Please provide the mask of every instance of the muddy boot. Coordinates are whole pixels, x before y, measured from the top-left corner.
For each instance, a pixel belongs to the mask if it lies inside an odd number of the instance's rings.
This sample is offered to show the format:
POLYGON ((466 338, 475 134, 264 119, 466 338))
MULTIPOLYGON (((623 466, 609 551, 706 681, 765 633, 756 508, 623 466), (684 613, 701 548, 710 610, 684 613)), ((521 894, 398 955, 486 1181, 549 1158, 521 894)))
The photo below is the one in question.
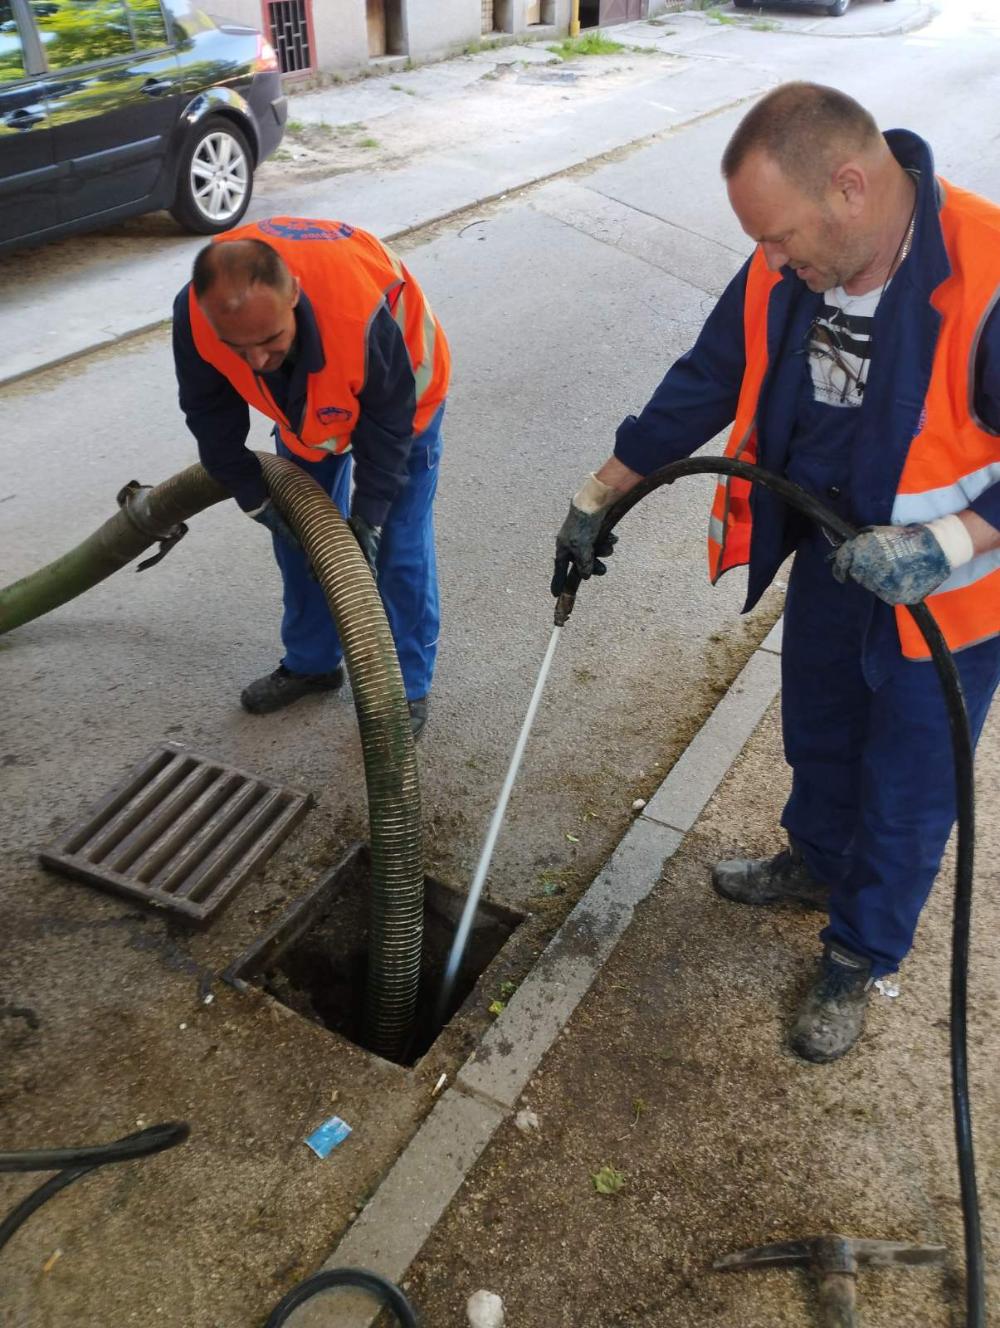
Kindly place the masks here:
POLYGON ((801 1006, 791 1033, 789 1045, 795 1054, 813 1063, 826 1063, 836 1060, 850 1050, 862 1033, 870 991, 873 984, 870 961, 835 944, 825 946, 817 974, 801 1006))
POLYGON ((721 862, 715 865, 712 874, 712 884, 717 893, 732 901, 753 905, 792 903, 808 908, 826 911, 830 889, 811 875, 797 849, 791 847, 768 859, 748 860, 740 859, 721 862))
POLYGON ((244 709, 253 714, 267 714, 285 707, 306 696, 340 689, 344 680, 343 666, 325 674, 303 675, 291 673, 282 664, 269 675, 250 684, 241 694, 241 703, 244 709))
POLYGON ((418 740, 427 721, 429 708, 429 696, 407 700, 414 741, 418 740))

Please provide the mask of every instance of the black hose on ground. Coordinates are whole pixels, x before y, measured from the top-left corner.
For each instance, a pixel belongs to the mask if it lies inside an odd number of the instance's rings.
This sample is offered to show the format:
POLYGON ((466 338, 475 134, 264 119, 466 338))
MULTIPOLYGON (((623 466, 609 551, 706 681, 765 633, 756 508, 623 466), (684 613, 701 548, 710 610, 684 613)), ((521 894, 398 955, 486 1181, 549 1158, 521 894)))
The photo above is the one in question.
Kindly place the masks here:
MULTIPOLYGON (((389 1059, 402 1060, 411 1044, 415 1023, 423 937, 424 871, 418 772, 409 711, 392 636, 374 580, 350 528, 328 496, 301 467, 269 453, 257 453, 270 494, 301 541, 326 597, 342 642, 361 734, 368 800, 372 867, 369 903, 369 957, 365 998, 365 1033, 368 1047, 389 1059)), ((200 465, 194 465, 152 488, 131 482, 118 494, 119 511, 83 542, 42 569, 0 590, 0 635, 37 618, 99 583, 158 542, 161 557, 185 534, 185 519, 230 496, 200 465)))
MULTIPOLYGON (((11 1210, 0 1224, 0 1252, 25 1221, 50 1198, 83 1176, 103 1166, 121 1163, 152 1155, 186 1142, 191 1130, 186 1122, 169 1122, 152 1126, 107 1144, 77 1147, 0 1152, 0 1173, 27 1173, 61 1169, 11 1210)), ((381 1275, 364 1269, 340 1268, 320 1272, 291 1289, 273 1310, 264 1328, 280 1328, 299 1305, 325 1290, 341 1287, 354 1287, 366 1291, 391 1310, 403 1328, 421 1328, 415 1311, 399 1288, 381 1275)))
POLYGON ((358 1288, 367 1292, 392 1311, 395 1318, 404 1328, 419 1328, 419 1321, 413 1308, 400 1289, 393 1283, 380 1275, 368 1270, 353 1268, 336 1268, 318 1273, 294 1287, 277 1305, 265 1323, 264 1328, 280 1328, 300 1305, 323 1291, 343 1287, 358 1288))
POLYGON ((57 1173, 22 1200, 0 1223, 0 1251, 21 1225, 48 1199, 77 1180, 100 1166, 124 1162, 155 1154, 183 1143, 189 1137, 189 1126, 184 1122, 170 1122, 152 1126, 107 1144, 92 1146, 0 1152, 0 1173, 25 1173, 59 1169, 57 1173))
MULTIPOLYGON (((958 835, 952 934, 950 1033, 953 1111, 965 1241, 967 1328, 985 1328, 985 1292, 981 1227, 977 1190, 968 1081, 967 990, 975 837, 975 811, 972 739, 961 684, 956 665, 930 609, 923 602, 907 607, 931 654, 946 705, 953 749, 958 835)), ((646 477, 607 511, 597 543, 610 534, 628 511, 654 490, 691 474, 713 474, 739 478, 769 489, 828 532, 839 544, 859 532, 799 486, 758 466, 727 457, 694 457, 672 462, 646 477)), ((580 579, 575 567, 570 568, 565 590, 556 607, 556 623, 564 622, 571 612, 580 579)))

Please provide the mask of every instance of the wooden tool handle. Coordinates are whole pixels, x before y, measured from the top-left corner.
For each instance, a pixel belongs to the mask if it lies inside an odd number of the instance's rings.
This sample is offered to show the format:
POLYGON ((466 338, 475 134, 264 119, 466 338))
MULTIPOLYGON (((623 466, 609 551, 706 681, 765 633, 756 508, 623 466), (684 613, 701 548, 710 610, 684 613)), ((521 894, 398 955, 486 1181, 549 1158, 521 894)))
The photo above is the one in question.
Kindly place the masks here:
POLYGON ((856 1277, 850 1273, 830 1272, 821 1275, 819 1279, 819 1301, 820 1307, 819 1322, 826 1328, 860 1328, 860 1322, 856 1310, 856 1277))

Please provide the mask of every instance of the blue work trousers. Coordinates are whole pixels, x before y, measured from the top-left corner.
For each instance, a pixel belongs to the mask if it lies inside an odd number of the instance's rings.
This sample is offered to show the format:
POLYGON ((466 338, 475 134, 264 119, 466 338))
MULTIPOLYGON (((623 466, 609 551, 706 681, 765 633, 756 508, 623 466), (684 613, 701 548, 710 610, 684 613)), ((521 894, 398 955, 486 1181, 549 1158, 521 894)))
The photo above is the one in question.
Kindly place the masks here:
MULTIPOLYGON (((829 924, 821 936, 871 960, 875 978, 895 970, 910 948, 919 916, 931 889, 955 818, 954 770, 947 714, 933 662, 906 660, 896 647, 870 684, 864 675, 863 650, 872 615, 871 596, 853 582, 837 584, 829 567, 830 544, 818 531, 806 537, 795 555, 786 598, 782 662, 782 717, 786 758, 793 771, 792 791, 781 820, 814 876, 831 887, 829 924)), ((1000 678, 1000 637, 955 653, 975 742, 978 738, 1000 678)))
MULTIPOLYGON (((408 465, 408 481, 394 501, 383 528, 376 579, 395 642, 408 700, 423 698, 430 692, 436 658, 440 619, 433 518, 433 509, 442 445, 441 429, 444 411, 443 405, 424 432, 414 438, 408 465)), ((332 672, 342 661, 342 647, 322 589, 311 574, 304 554, 275 537, 274 552, 282 575, 284 607, 281 632, 285 653, 282 662, 290 672, 305 675, 332 672)), ((344 516, 348 514, 352 465, 350 452, 311 463, 293 454, 278 440, 277 452, 297 464, 321 485, 344 516)))

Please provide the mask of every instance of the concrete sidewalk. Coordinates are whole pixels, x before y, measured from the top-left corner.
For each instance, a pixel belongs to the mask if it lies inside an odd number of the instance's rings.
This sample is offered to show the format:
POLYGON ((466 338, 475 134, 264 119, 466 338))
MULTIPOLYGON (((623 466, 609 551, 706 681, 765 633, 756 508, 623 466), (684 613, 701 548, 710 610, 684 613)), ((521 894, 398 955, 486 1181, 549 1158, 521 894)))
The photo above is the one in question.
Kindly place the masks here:
MULTIPOLYGON (((811 12, 692 11, 614 27, 606 34, 625 49, 619 54, 562 61, 548 50, 549 41, 493 49, 410 71, 403 71, 290 97, 289 125, 316 132, 290 133, 279 153, 259 170, 248 219, 284 213, 344 218, 389 239, 626 148, 676 132, 686 125, 757 97, 776 81, 763 58, 759 64, 724 52, 729 33, 757 31, 763 44, 773 31, 815 37, 889 37, 925 24, 935 11, 926 0, 898 0, 892 6, 860 2, 842 19, 830 20, 811 12)), ((202 239, 182 234, 167 213, 155 213, 95 233, 0 257, 0 277, 5 291, 0 326, 6 350, 0 370, 0 385, 164 324, 202 239)))

